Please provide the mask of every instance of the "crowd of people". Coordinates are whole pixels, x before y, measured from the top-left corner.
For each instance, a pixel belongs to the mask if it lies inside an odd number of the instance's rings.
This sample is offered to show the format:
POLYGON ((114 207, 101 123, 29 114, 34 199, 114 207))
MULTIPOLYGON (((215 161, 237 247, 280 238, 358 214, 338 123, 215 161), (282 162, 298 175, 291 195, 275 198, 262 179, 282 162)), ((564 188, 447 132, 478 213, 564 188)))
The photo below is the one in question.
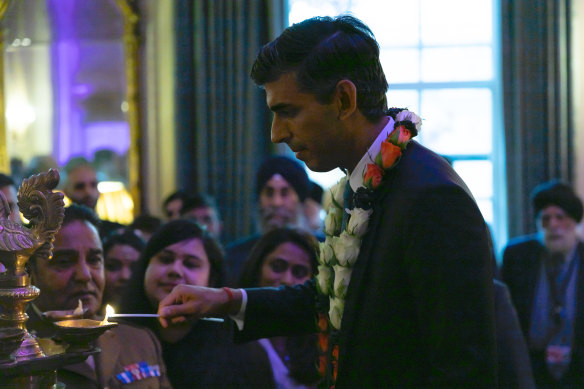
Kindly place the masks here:
MULTIPOLYGON (((33 255, 28 263, 32 283, 41 289, 41 296, 29 305, 27 328, 41 338, 56 336, 52 323, 81 304, 84 318, 102 320, 107 304, 124 313, 156 313, 159 303, 177 285, 182 284, 208 287, 245 286, 249 287, 291 285, 309 280, 316 272, 317 237, 322 238, 323 219, 310 226, 305 222, 303 202, 311 189, 322 195, 322 188, 311 182, 301 164, 288 157, 269 157, 258 173, 258 219, 270 225, 265 232, 254 237, 253 251, 249 259, 237 257, 237 267, 230 266, 220 239, 223 225, 217 204, 210 195, 199 193, 189 195, 181 191, 172 192, 163 202, 164 219, 140 214, 129 226, 100 220, 95 211, 99 195, 97 172, 88 161, 78 157, 66 166, 62 188, 71 203, 65 210, 65 219, 55 238, 53 259, 48 260, 45 250, 33 255), (278 190, 266 182, 273 176, 278 176, 278 190), (269 165, 272 170, 268 177, 265 168, 269 165)), ((231 320, 186 322, 169 328, 162 328, 154 318, 123 320, 99 339, 97 345, 103 351, 83 362, 66 366, 59 370, 58 379, 68 387, 117 387, 129 380, 139 387, 209 388, 219 387, 258 388, 297 387, 315 387, 320 377, 316 364, 318 356, 315 336, 279 337, 238 344, 234 340, 235 325, 231 320), (153 377, 128 375, 128 367, 135 364, 149 366, 159 375, 153 377)), ((17 199, 17 183, 9 176, 1 174, 0 189, 8 203, 11 220, 20 221, 17 199)))
MULTIPOLYGON (((54 336, 55 312, 73 311, 81 301, 84 318, 102 319, 106 303, 125 313, 160 314, 160 320, 148 317, 124 320, 97 340, 101 353, 60 369, 57 378, 69 388, 117 388, 129 383, 146 388, 313 388, 402 387, 423 388, 584 388, 584 311, 579 302, 584 296, 584 246, 577 230, 584 213, 582 201, 570 186, 554 180, 536 187, 531 197, 538 234, 512 240, 506 248, 498 270, 489 230, 468 188, 445 160, 412 139, 420 128, 415 115, 405 110, 387 108, 387 82, 379 61, 379 47, 367 25, 349 15, 333 18, 313 18, 287 28, 280 37, 261 48, 251 71, 252 80, 265 89, 268 107, 273 111, 272 142, 286 143, 311 170, 326 171, 338 167, 347 171, 347 180, 331 190, 332 206, 326 221, 322 219, 323 188, 310 181, 303 166, 293 158, 278 155, 267 158, 258 169, 256 184, 258 233, 232 242, 221 242, 224 225, 238 220, 224 220, 212 195, 175 191, 163 201, 164 219, 143 215, 127 226, 98 219, 95 208, 99 194, 95 169, 82 161, 68 166, 63 191, 73 203, 66 208, 63 223, 55 238, 53 259, 46 257, 46 250, 33 254, 28 264, 32 283, 41 289, 41 295, 28 306, 28 329, 40 336, 54 336), (135 365, 150 367, 151 374, 131 374, 135 365)), ((8 176, 0 174, 0 191, 6 216, 17 222, 16 183, 8 176)))

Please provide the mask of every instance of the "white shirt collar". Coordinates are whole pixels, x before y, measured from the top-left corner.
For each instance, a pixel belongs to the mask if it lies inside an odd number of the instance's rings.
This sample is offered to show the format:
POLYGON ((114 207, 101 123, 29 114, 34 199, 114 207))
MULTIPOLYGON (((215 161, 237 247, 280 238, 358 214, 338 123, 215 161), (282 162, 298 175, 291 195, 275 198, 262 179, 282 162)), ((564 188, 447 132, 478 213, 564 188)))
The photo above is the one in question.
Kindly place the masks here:
POLYGON ((368 150, 350 174, 349 181, 352 190, 356 192, 358 188, 363 186, 363 179, 368 163, 374 163, 375 158, 381 149, 381 143, 386 139, 393 129, 394 123, 393 118, 389 117, 389 121, 374 141, 368 150))

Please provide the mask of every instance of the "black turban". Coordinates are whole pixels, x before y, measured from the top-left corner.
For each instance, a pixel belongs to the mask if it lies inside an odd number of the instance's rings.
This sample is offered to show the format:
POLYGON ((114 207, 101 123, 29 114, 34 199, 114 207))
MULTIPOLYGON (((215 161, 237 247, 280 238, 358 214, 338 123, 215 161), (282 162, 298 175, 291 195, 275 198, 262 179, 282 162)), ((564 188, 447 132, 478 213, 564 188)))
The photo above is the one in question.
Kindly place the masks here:
POLYGON ((532 201, 535 214, 538 215, 540 211, 548 206, 553 205, 559 207, 578 223, 581 221, 584 212, 582 202, 570 186, 566 185, 554 180, 538 185, 532 193, 532 201))
POLYGON ((310 182, 307 173, 301 164, 287 157, 281 156, 273 156, 267 158, 263 163, 260 168, 257 175, 256 188, 258 197, 267 182, 276 174, 281 175, 294 189, 300 200, 303 202, 308 195, 310 188, 310 182))

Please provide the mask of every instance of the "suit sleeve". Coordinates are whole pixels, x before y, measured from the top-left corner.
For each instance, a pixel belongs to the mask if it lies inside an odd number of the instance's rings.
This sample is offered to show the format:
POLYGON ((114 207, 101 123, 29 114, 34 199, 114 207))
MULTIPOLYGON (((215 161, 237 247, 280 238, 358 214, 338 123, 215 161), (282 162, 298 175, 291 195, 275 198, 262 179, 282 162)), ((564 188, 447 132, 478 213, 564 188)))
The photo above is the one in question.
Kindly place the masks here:
POLYGON ((315 285, 312 279, 303 284, 291 287, 287 286, 276 288, 256 288, 246 289, 248 300, 246 310, 243 330, 236 333, 236 341, 240 342, 275 336, 287 336, 307 334, 317 331, 317 321, 316 302, 317 294, 315 285))
POLYGON ((492 263, 487 227, 474 200, 460 187, 453 185, 444 185, 419 193, 413 200, 408 226, 405 232, 405 263, 423 343, 427 354, 426 359, 430 365, 429 387, 457 387, 461 385, 469 387, 489 387, 496 383, 496 357, 492 263))
POLYGON ((511 299, 507 286, 503 282, 494 281, 495 291, 496 332, 498 355, 498 363, 499 383, 500 387, 527 388, 535 388, 529 355, 527 345, 525 339, 521 330, 517 313, 511 299))

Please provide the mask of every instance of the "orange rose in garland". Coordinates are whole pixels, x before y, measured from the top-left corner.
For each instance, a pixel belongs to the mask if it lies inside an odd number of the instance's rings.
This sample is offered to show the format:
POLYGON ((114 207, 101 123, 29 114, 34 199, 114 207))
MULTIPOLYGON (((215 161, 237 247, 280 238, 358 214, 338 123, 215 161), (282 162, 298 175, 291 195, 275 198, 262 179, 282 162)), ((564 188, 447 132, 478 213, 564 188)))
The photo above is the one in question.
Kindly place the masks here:
POLYGON ((397 145, 400 149, 404 149, 407 143, 412 137, 411 132, 403 125, 398 125, 391 133, 388 138, 392 144, 397 145))
POLYGON ((381 150, 378 155, 381 161, 376 161, 377 165, 381 165, 384 170, 390 169, 401 156, 401 148, 395 145, 387 140, 386 140, 381 143, 381 150))
POLYGON ((421 126, 421 119, 415 114, 406 110, 401 110, 395 117, 394 128, 385 140, 381 144, 381 148, 375 159, 375 163, 367 165, 363 180, 363 185, 368 189, 374 190, 379 186, 386 171, 390 169, 397 164, 410 139, 417 135, 419 127, 421 126))
POLYGON ((367 169, 365 175, 363 179, 364 181, 364 185, 369 188, 373 189, 377 188, 380 184, 384 173, 383 169, 376 164, 368 164, 367 169))

